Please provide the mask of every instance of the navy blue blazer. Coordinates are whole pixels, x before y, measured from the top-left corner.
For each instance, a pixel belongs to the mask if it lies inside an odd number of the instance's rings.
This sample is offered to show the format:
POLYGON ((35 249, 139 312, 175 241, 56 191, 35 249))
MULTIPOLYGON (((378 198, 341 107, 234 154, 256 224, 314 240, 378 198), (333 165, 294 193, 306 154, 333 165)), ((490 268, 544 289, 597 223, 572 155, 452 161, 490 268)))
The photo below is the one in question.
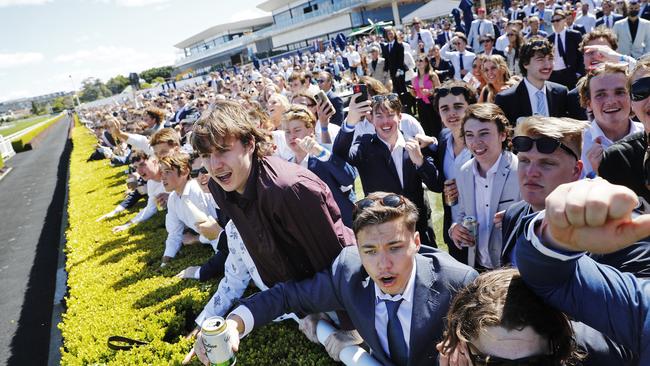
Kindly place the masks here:
POLYGON ((524 280, 531 289, 546 302, 573 318, 603 333, 616 342, 630 349, 634 355, 638 357, 638 365, 650 365, 650 281, 638 279, 633 274, 621 272, 609 266, 598 263, 588 256, 581 255, 565 261, 553 258, 542 253, 523 237, 521 242, 517 244, 516 257, 519 270, 524 280))
POLYGON ((355 131, 347 131, 343 126, 335 140, 333 146, 333 153, 358 169, 365 195, 378 191, 390 192, 403 195, 410 200, 419 208, 419 218, 417 226, 423 244, 435 245, 435 238, 432 230, 428 229, 428 223, 430 215, 430 207, 425 201, 423 183, 430 189, 434 189, 438 176, 438 171, 431 157, 425 156, 423 164, 418 169, 410 159, 408 153, 404 149, 402 162, 403 180, 403 188, 389 150, 385 143, 381 141, 376 134, 367 134, 359 136, 353 141, 355 131))
POLYGON ((348 186, 353 185, 356 175, 355 169, 333 153, 328 161, 322 161, 314 157, 309 157, 308 162, 308 169, 318 176, 321 180, 327 184, 340 210, 343 222, 347 227, 352 228, 352 213, 354 205, 350 198, 352 190, 345 192, 341 191, 341 186, 348 186))
MULTIPOLYGON (((531 105, 527 88, 523 79, 519 84, 497 94, 495 98, 495 102, 504 112, 512 126, 516 125, 517 118, 522 117, 527 117, 533 115, 533 109, 531 105)), ((546 95, 549 113, 553 117, 563 117, 567 116, 568 105, 567 100, 568 88, 562 85, 548 81, 545 82, 546 90, 546 95)))
POLYGON ((335 114, 331 117, 330 122, 335 124, 339 126, 342 124, 344 118, 343 113, 344 103, 342 99, 331 90, 326 93, 329 100, 332 104, 335 110, 335 114))
MULTIPOLYGON (((291 281, 278 284, 270 289, 241 300, 241 304, 247 307, 253 315, 255 328, 261 327, 283 314, 293 312, 307 314, 340 310, 346 311, 359 333, 371 350, 371 355, 383 365, 395 365, 383 349, 375 328, 375 308, 376 296, 374 283, 362 265, 357 246, 344 248, 331 268, 317 273, 313 278, 298 282, 291 281)), ((437 353, 435 345, 442 337, 445 326, 444 320, 452 298, 457 291, 474 280, 477 274, 473 269, 458 262, 442 251, 432 249, 431 253, 415 255, 416 264, 408 366, 437 364, 437 353)))
MULTIPOLYGON (((584 70, 583 53, 579 50, 579 46, 582 40, 582 35, 578 31, 566 29, 564 45, 565 53, 564 61, 567 68, 575 74, 584 75, 584 70)), ((555 41, 555 34, 551 33, 547 38, 552 45, 555 41)))

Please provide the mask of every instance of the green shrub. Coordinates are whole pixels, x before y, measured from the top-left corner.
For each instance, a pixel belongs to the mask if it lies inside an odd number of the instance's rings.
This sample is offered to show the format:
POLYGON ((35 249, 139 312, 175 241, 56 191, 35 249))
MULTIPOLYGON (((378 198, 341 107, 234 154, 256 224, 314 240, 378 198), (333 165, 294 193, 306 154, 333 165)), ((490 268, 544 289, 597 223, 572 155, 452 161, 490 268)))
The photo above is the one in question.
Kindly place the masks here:
POLYGON ((62 118, 64 117, 62 115, 46 123, 23 135, 18 139, 11 141, 13 149, 16 153, 21 152, 27 149, 28 144, 30 144, 32 140, 36 137, 42 132, 44 131, 62 118))
MULTIPOLYGON (((73 129, 73 149, 70 168, 68 221, 66 250, 69 293, 66 298, 67 309, 59 326, 64 337, 61 365, 87 365, 92 364, 121 365, 179 365, 193 344, 183 336, 194 326, 193 321, 216 288, 216 280, 203 284, 193 280, 183 280, 173 277, 184 267, 201 264, 211 256, 211 249, 200 246, 184 247, 173 261, 163 269, 159 268, 166 236, 163 213, 158 213, 150 220, 119 234, 112 234, 111 227, 127 222, 143 205, 103 222, 95 224, 95 219, 114 208, 122 199, 124 188, 124 167, 110 168, 105 161, 85 161, 94 149, 95 139, 84 127, 73 129), (113 351, 106 347, 107 338, 112 335, 120 335, 149 342, 149 344, 126 351, 113 351)), ((254 332, 242 340, 237 365, 334 365, 322 347, 309 342, 298 330, 293 321, 268 326, 254 332)), ((193 365, 201 364, 195 358, 193 365)))

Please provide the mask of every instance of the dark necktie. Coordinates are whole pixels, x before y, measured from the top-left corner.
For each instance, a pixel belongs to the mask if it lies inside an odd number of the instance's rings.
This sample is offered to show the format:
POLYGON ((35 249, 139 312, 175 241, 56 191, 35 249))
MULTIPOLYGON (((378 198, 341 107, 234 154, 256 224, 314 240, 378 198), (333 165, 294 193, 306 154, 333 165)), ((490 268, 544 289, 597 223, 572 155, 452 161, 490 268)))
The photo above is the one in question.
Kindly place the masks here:
POLYGON ((372 63, 372 69, 375 70, 376 70, 378 60, 377 62, 377 60, 373 60, 372 63))
POLYGON ((479 21, 478 26, 478 34, 480 37, 481 33, 481 29, 482 21, 479 21))
POLYGON ((463 53, 459 53, 459 58, 460 70, 463 70, 464 68, 464 63, 463 59, 464 55, 463 53))
POLYGON ((408 361, 408 349, 401 324, 398 318, 397 313, 403 299, 397 301, 385 300, 388 318, 387 327, 387 337, 391 359, 398 365, 403 366, 407 365, 408 361))
POLYGON ((558 49, 559 53, 563 60, 565 60, 565 52, 564 47, 560 34, 556 34, 557 42, 558 49))
POLYGON ((606 16, 606 26, 607 28, 611 28, 610 23, 610 21, 609 16, 606 16))
POLYGON ((421 33, 419 31, 418 34, 418 41, 422 41, 421 33))

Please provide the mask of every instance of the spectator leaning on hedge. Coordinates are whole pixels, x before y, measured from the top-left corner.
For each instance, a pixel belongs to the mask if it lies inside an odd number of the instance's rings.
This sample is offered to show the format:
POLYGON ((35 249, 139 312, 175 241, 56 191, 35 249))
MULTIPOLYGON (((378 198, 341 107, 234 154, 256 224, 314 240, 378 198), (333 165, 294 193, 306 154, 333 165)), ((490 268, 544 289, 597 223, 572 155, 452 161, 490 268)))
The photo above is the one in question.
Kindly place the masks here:
POLYGON ((400 195, 383 192, 374 192, 356 204, 356 213, 353 225, 359 246, 345 248, 331 266, 317 273, 313 278, 303 281, 278 284, 269 290, 245 299, 228 317, 229 329, 235 349, 238 345, 239 335, 244 335, 286 312, 296 311, 309 313, 345 309, 375 357, 383 365, 435 365, 438 357, 434 344, 443 336, 445 315, 455 292, 471 282, 478 275, 473 269, 458 262, 444 252, 436 251, 422 255, 417 253, 420 247, 420 235, 416 229, 418 218, 418 209, 412 202, 400 195))
MULTIPOLYGON (((261 279, 268 286, 290 280, 302 280, 329 266, 344 246, 353 245, 355 241, 352 232, 343 223, 339 209, 327 185, 310 171, 298 165, 270 156, 271 148, 267 134, 255 127, 245 108, 239 103, 227 101, 215 102, 214 108, 198 120, 193 131, 192 142, 194 149, 200 154, 209 173, 213 179, 209 183, 209 188, 222 213, 231 219, 236 226, 251 257, 255 263, 261 279)), ((203 313, 207 316, 213 316, 212 308, 217 305, 211 299, 203 313)), ((199 317, 197 324, 202 323, 199 317)))
POLYGON ((138 151, 132 155, 132 163, 141 177, 147 181, 147 191, 148 199, 146 207, 141 210, 135 217, 124 224, 113 228, 113 232, 116 233, 127 229, 131 226, 147 220, 156 213, 159 202, 163 202, 157 198, 160 196, 168 196, 161 181, 161 172, 158 160, 154 157, 150 157, 142 151, 138 151))
MULTIPOLYGON (((170 193, 167 203, 167 212, 165 224, 168 234, 165 245, 165 250, 162 260, 163 266, 173 258, 181 248, 183 237, 183 230, 187 227, 197 232, 201 232, 200 224, 211 223, 216 224, 215 212, 210 212, 210 205, 198 182, 190 177, 190 164, 188 155, 177 150, 160 159, 160 168, 162 172, 162 183, 166 191, 170 193)), ((217 252, 217 236, 210 238, 201 235, 198 240, 203 243, 212 245, 213 249, 217 252)))

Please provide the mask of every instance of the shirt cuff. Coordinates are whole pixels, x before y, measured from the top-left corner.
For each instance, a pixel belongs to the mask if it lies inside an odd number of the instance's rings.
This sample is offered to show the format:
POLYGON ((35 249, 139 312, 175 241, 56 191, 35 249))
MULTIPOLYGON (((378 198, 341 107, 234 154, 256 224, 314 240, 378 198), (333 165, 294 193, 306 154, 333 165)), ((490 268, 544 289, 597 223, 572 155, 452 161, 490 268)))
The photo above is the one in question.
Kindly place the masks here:
POLYGON ((328 149, 324 149, 322 153, 319 155, 314 157, 323 162, 326 162, 330 160, 331 154, 329 150, 328 149))
POLYGON ((246 336, 253 330, 254 326, 254 318, 250 310, 244 305, 240 305, 233 310, 228 316, 229 319, 233 315, 239 316, 242 320, 244 324, 244 330, 242 334, 240 334, 240 339, 246 336))
POLYGON ((535 233, 535 226, 542 221, 545 216, 545 210, 541 210, 531 221, 525 231, 526 239, 530 241, 533 246, 543 255, 562 261, 567 261, 575 259, 583 255, 585 252, 564 251, 544 245, 535 233))
POLYGON ((347 121, 345 121, 342 126, 341 129, 345 132, 354 132, 356 125, 351 125, 353 126, 348 125, 347 121))
POLYGON ((200 279, 200 272, 201 268, 199 267, 198 267, 194 274, 194 279, 198 279, 196 280, 200 279))

